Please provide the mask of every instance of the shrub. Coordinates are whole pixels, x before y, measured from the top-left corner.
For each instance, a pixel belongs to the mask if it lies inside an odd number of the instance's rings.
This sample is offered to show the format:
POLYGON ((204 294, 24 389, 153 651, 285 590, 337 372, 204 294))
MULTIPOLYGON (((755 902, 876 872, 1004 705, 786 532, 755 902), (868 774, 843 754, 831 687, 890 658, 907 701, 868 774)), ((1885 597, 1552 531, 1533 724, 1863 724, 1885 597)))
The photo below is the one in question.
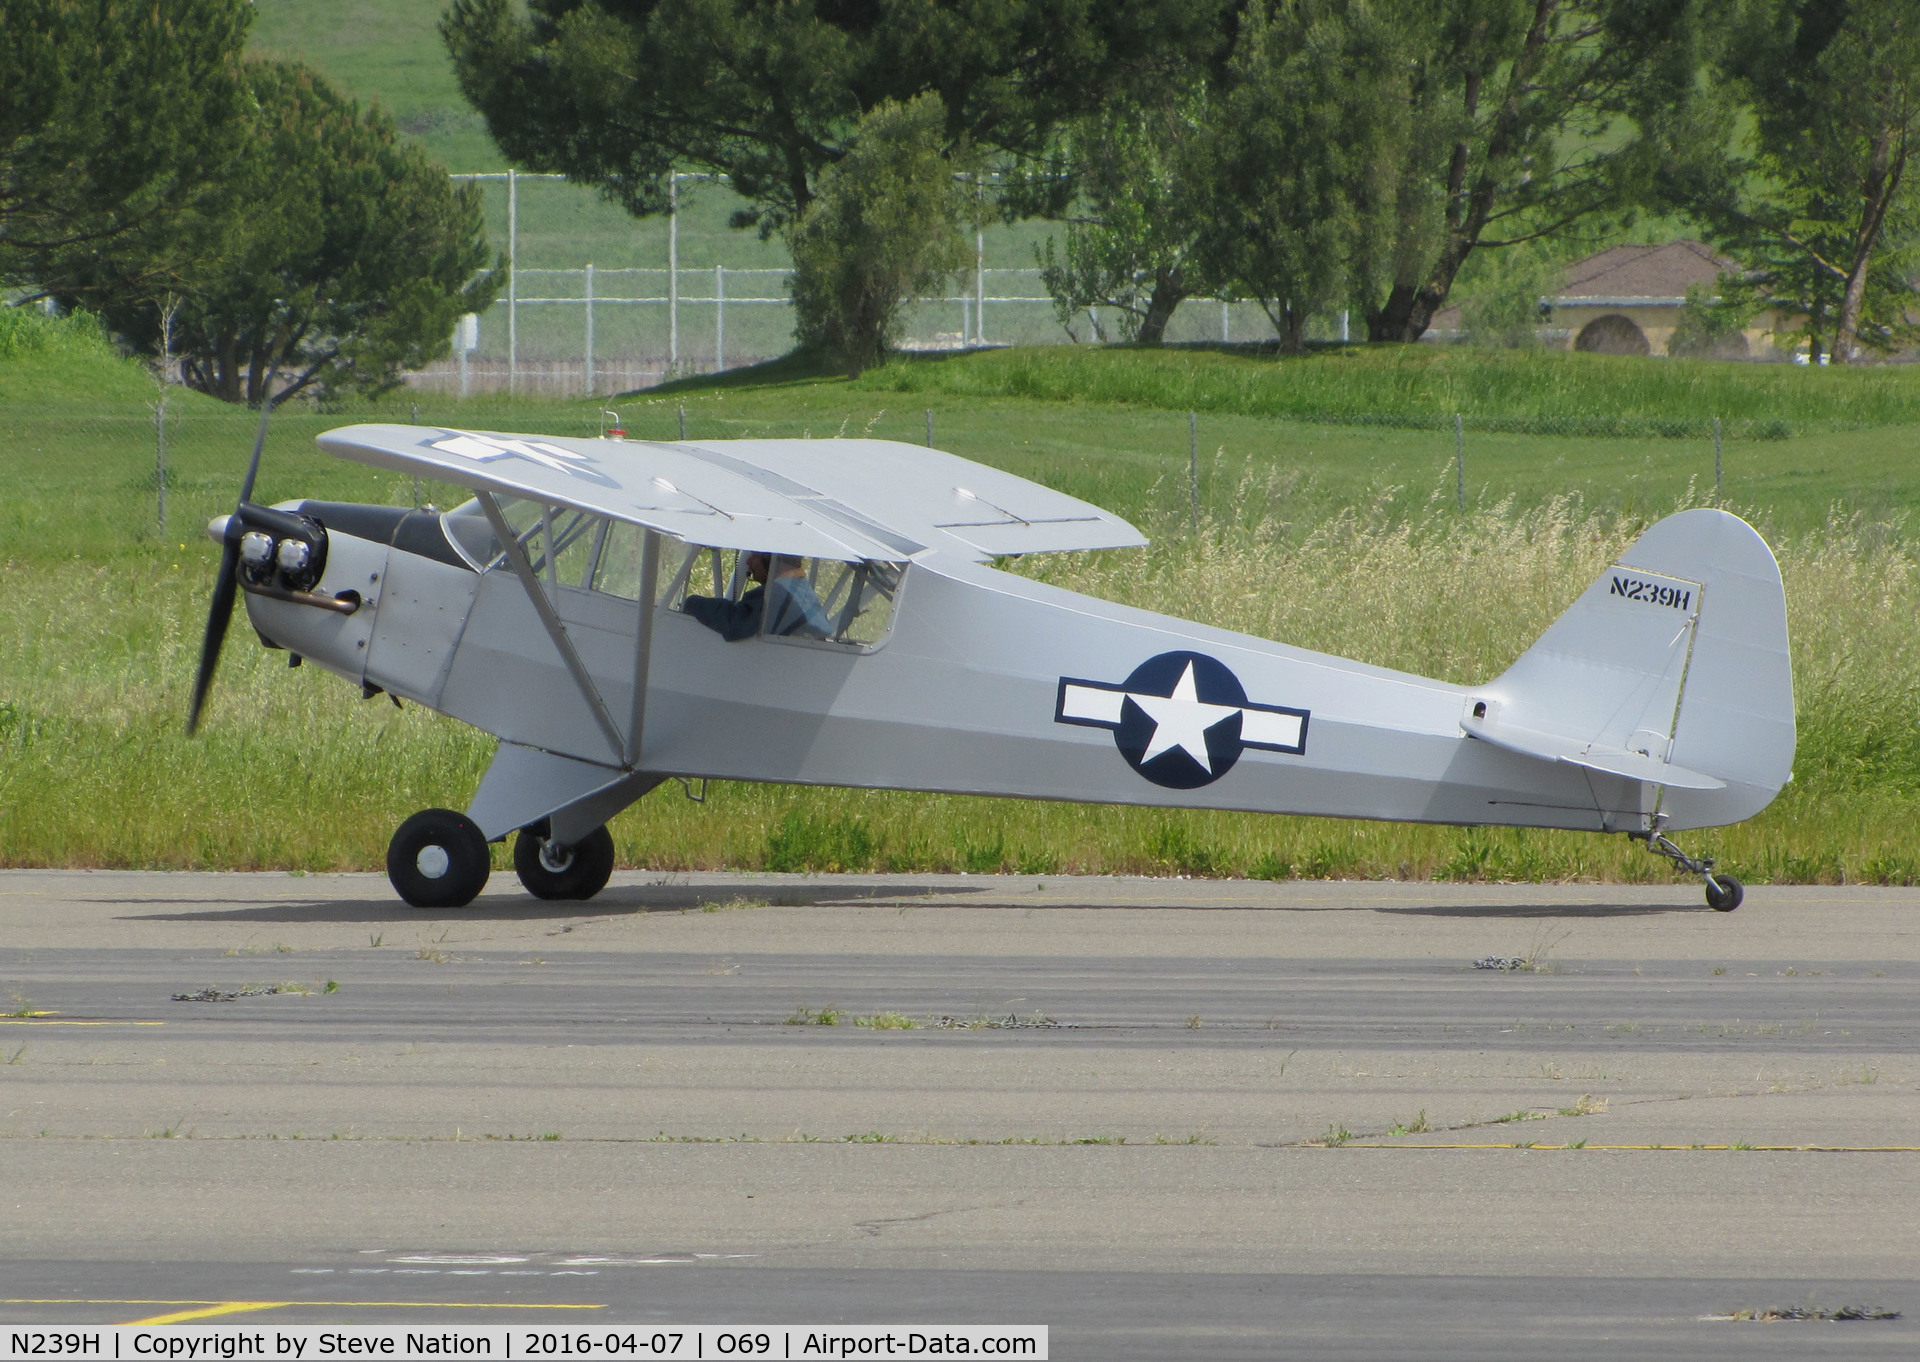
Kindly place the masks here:
POLYGON ((788 236, 794 266, 790 286, 796 314, 796 338, 802 348, 826 355, 854 377, 884 361, 896 335, 905 302, 933 291, 965 260, 959 225, 967 192, 954 178, 954 165, 943 153, 942 107, 930 93, 905 104, 884 102, 862 119, 856 146, 837 164, 821 174, 819 192, 788 236))

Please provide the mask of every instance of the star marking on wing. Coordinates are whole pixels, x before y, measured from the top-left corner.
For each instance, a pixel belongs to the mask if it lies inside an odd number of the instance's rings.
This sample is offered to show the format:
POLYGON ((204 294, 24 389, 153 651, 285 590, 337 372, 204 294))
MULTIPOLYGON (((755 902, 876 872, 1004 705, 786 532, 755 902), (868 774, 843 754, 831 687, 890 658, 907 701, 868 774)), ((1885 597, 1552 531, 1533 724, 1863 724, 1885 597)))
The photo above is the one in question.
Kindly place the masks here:
POLYGON ((1143 763, 1176 748, 1183 750, 1205 771, 1211 774, 1213 769, 1206 742, 1207 730, 1243 712, 1242 706, 1213 704, 1201 701, 1197 697, 1193 662, 1189 662, 1169 697, 1126 691, 1127 698, 1144 710, 1155 723, 1155 732, 1141 759, 1143 763))

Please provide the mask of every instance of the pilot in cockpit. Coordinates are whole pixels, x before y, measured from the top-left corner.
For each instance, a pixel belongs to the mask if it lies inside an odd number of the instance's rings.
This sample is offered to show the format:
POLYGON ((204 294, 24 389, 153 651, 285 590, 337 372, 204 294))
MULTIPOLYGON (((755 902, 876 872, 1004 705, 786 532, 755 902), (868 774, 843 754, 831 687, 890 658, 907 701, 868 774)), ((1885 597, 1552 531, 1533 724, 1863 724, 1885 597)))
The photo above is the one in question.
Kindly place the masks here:
POLYGON ((827 639, 832 631, 823 607, 798 558, 755 551, 746 556, 747 573, 755 585, 736 599, 687 595, 682 610, 729 641, 740 641, 760 634, 764 615, 767 635, 820 639, 827 639))

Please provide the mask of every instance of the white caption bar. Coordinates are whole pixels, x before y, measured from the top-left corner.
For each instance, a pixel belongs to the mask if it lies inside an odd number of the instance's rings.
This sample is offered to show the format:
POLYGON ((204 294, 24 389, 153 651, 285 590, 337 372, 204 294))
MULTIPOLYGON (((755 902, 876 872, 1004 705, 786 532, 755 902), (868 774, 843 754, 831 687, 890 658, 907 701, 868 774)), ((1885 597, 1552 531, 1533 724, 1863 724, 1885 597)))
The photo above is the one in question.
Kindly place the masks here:
POLYGON ((167 1362, 312 1362, 316 1359, 382 1359, 386 1362, 438 1362, 445 1358, 589 1362, 617 1359, 709 1359, 1048 1358, 1047 1326, 600 1326, 559 1329, 487 1326, 401 1327, 262 1326, 235 1325, 8 1327, 0 1332, 0 1362, 43 1362, 47 1359, 163 1360, 167 1362))

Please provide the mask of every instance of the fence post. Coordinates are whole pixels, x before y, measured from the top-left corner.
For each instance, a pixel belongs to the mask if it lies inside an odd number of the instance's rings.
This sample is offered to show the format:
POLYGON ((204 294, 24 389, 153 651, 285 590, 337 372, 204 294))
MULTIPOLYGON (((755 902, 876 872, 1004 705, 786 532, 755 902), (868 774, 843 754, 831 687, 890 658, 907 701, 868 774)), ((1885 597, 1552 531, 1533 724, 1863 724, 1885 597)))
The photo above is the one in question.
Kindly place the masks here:
POLYGON ((976 299, 974 312, 975 336, 976 343, 985 344, 984 325, 984 306, 986 301, 984 271, 984 230, 980 227, 976 227, 976 299))
MULTIPOLYGON (((421 505, 420 477, 416 474, 411 478, 413 507, 417 510, 421 505)), ((410 424, 419 426, 419 407, 417 402, 410 404, 410 424)))
POLYGON ((973 331, 973 325, 971 311, 971 299, 963 293, 960 298, 963 313, 961 339, 963 348, 968 347, 973 331))
POLYGON ((1456 495, 1458 508, 1463 511, 1465 506, 1464 479, 1464 450, 1463 427, 1461 414, 1456 413, 1454 422, 1456 438, 1456 495))
POLYGON ((716 301, 715 334, 715 373, 724 370, 724 306, 725 302, 724 267, 720 265, 715 265, 715 297, 716 301))
POLYGON ((669 319, 669 375, 677 375, 679 366, 678 324, 677 245, 677 171, 671 171, 669 177, 668 299, 669 319))
POLYGON ((1221 300, 1220 305, 1221 340, 1223 344, 1230 343, 1230 314, 1229 305, 1225 300, 1221 300))
POLYGON ((932 410, 927 408, 925 413, 926 427, 926 441, 927 447, 932 448, 934 444, 934 423, 932 410))
POLYGON ((591 397, 595 391, 594 358, 594 265, 590 262, 585 265, 585 395, 591 397))
POLYGON ((517 176, 515 168, 509 167, 507 174, 508 202, 508 248, 509 264, 508 331, 509 353, 508 392, 510 396, 515 393, 517 384, 517 176))
POLYGON ((156 474, 158 523, 160 532, 164 537, 167 521, 166 491, 167 475, 165 441, 165 427, 167 411, 167 393, 164 381, 159 399, 154 405, 156 417, 156 474))
POLYGON ((1723 487, 1722 464, 1722 431, 1720 418, 1716 415, 1712 422, 1714 449, 1715 495, 1716 501, 1722 500, 1723 487))
POLYGON ((1197 411, 1189 410, 1189 456, 1190 509, 1194 535, 1198 537, 1199 529, 1198 445, 1197 440, 1197 411))

